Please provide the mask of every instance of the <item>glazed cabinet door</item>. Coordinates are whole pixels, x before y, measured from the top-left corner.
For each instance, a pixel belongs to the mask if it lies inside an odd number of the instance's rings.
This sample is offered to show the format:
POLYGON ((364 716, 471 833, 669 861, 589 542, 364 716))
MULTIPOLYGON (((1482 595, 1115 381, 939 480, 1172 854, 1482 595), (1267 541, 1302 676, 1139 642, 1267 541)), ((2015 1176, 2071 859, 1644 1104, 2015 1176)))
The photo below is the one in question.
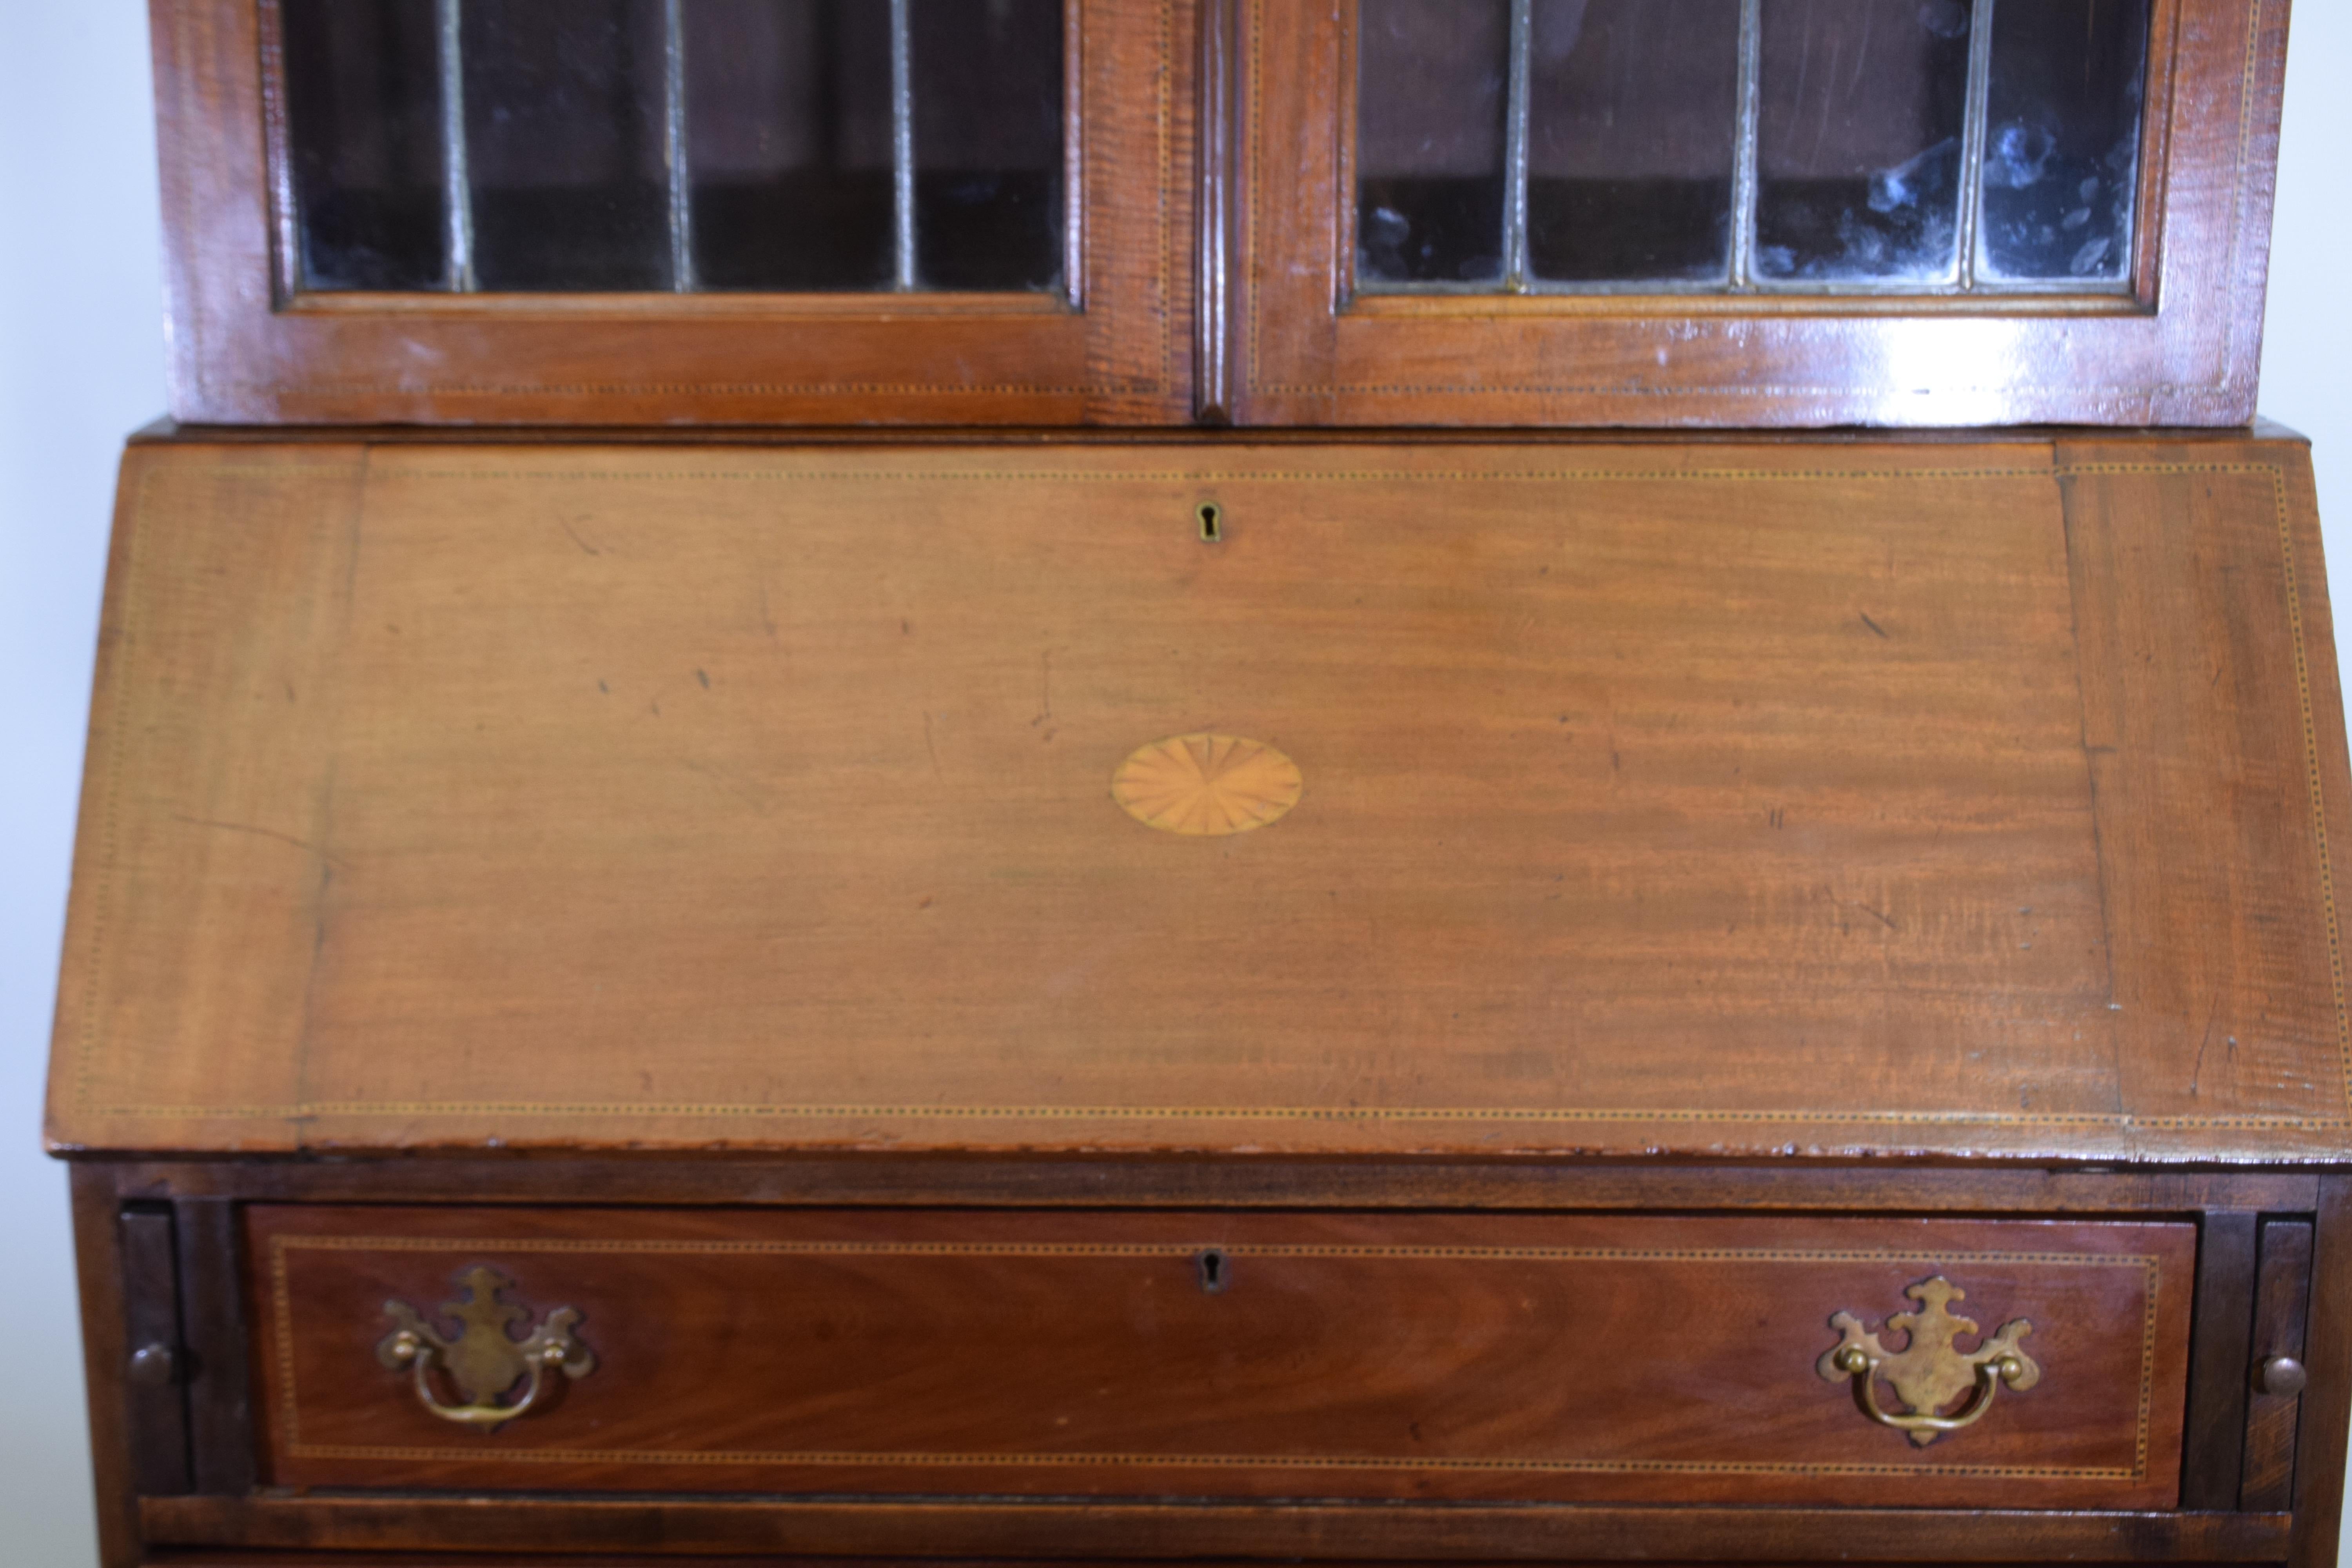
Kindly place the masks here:
POLYGON ((1232 395, 1242 420, 1267 424, 1793 426, 2082 423, 2237 424, 2252 416, 2285 10, 2280 0, 1342 0, 1326 6, 1229 0, 1230 44, 1211 66, 1232 76, 1238 220, 1234 311, 1221 330, 1240 373, 1232 395))
POLYGON ((1182 0, 154 0, 178 417, 212 422, 1150 424, 1189 416, 1191 24, 1182 0))

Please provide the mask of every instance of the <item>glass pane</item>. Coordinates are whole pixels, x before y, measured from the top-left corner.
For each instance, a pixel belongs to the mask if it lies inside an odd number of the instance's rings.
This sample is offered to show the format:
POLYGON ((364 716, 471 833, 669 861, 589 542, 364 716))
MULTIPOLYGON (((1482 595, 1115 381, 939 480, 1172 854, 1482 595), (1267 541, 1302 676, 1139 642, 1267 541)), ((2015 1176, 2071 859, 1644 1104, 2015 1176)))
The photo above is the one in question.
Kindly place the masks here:
POLYGON ((1720 279, 1727 277, 1738 117, 1740 0, 1536 0, 1532 16, 1528 211, 1530 270, 1538 279, 1573 281, 1720 279))
POLYGON ((281 0, 285 89, 299 228, 300 284, 315 289, 433 289, 446 286, 444 179, 435 0, 281 0))
POLYGON ((1499 282, 1502 278, 1509 28, 1507 0, 1361 0, 1359 40, 1358 275, 1366 287, 1416 282, 1499 282))
POLYGON ((695 261, 698 280, 705 288, 786 290, 877 289, 894 279, 890 50, 887 6, 874 0, 686 0, 683 15, 695 261))
POLYGON ((1970 8, 1966 0, 1762 0, 1757 275, 1765 279, 1942 281, 1957 278, 1958 191, 1969 47, 1970 8))
POLYGON ((2127 275, 2138 153, 2149 13, 2148 0, 2020 0, 1995 8, 1979 259, 1980 277, 2005 280, 2079 279, 2119 281, 2127 275))
POLYGON ((660 0, 466 0, 461 8, 466 121, 468 136, 477 275, 483 289, 656 289, 669 287, 667 166, 663 136, 664 26, 660 0))
POLYGON ((1052 289, 1063 273, 1063 0, 911 0, 910 11, 919 279, 924 287, 950 289, 1012 290, 1052 289))

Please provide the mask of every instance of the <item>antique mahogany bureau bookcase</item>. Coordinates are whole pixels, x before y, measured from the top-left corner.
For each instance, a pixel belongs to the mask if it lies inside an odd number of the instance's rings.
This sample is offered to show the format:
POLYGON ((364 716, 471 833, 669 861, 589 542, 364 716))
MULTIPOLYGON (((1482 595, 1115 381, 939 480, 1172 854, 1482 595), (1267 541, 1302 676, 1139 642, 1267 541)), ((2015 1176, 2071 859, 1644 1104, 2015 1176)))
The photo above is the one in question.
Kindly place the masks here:
POLYGON ((175 405, 124 458, 56 1039, 48 1136, 72 1167, 107 1563, 267 1565, 983 1561, 2333 1562, 2352 1386, 2352 1017, 2342 951, 2352 795, 2306 451, 2253 419, 2285 0, 154 0, 175 405))

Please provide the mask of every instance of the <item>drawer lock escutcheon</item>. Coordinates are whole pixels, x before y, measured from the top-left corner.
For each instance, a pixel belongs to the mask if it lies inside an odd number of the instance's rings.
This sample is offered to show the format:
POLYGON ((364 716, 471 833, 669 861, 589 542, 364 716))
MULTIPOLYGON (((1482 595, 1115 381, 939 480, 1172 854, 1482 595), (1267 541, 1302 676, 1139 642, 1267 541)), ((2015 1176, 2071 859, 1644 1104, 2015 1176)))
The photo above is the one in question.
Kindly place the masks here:
POLYGON ((553 1309, 526 1336, 518 1338, 513 1330, 530 1315, 527 1308, 500 1300, 512 1281, 495 1268, 478 1265, 456 1276, 464 1298, 443 1305, 442 1311, 462 1326, 453 1337, 406 1301, 388 1300, 383 1310, 398 1326, 377 1345, 377 1359, 387 1368, 411 1371, 417 1399, 432 1415, 488 1431, 530 1412, 550 1389, 553 1372, 572 1380, 585 1376, 596 1368, 595 1355, 571 1332, 583 1315, 571 1306, 553 1309), (444 1379, 463 1402, 446 1404, 436 1394, 436 1382, 444 1379))
POLYGON ((1948 1312, 1948 1303, 1965 1299, 1965 1293, 1940 1275, 1907 1288, 1905 1294, 1919 1304, 1919 1310, 1890 1314, 1883 1327, 1906 1334, 1904 1349, 1892 1354, 1853 1315, 1841 1310, 1828 1321, 1842 1341, 1817 1360, 1818 1374, 1831 1383, 1851 1382, 1857 1406, 1874 1422, 1906 1433, 1916 1445, 1925 1447, 1944 1434, 1972 1425, 1989 1411, 2000 1385, 2023 1392, 2039 1383, 2042 1369, 2018 1345, 2032 1331, 2030 1320, 2011 1320, 1971 1352, 1962 1352, 1953 1344, 1957 1335, 1979 1333, 1975 1321, 1948 1312), (1891 1385, 1905 1409, 1892 1414, 1881 1405, 1875 1385, 1882 1379, 1891 1385), (1937 1414, 1971 1391, 1974 1396, 1953 1415, 1937 1414))

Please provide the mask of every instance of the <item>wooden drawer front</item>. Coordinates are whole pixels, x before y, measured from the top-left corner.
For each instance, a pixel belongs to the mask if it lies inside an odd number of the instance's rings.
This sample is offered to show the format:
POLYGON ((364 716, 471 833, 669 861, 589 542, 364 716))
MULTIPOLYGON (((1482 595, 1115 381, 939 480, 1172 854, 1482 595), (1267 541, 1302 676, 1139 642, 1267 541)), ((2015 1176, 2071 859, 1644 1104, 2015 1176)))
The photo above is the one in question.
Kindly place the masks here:
MULTIPOLYGON (((2189 1225, 1846 1219, 1223 1214, 263 1207, 249 1215, 270 1482, 283 1485, 740 1492, 1758 1501, 2007 1508, 2168 1507, 2176 1500, 2195 1234, 2189 1225), (1840 1341, 1831 1315, 1848 1311, 1899 1352, 1906 1289, 1944 1276, 1986 1333, 2022 1317, 2038 1384, 1999 1391, 1980 1421, 1924 1445, 1874 1423, 1816 1365, 1840 1341), (482 1265, 509 1276, 518 1332, 566 1307, 596 1365, 520 1418, 485 1432, 426 1412, 408 1374, 378 1360, 396 1300, 454 1338, 459 1275, 482 1265)), ((1880 1405, 1905 1408, 1882 1379, 1880 1405)))

